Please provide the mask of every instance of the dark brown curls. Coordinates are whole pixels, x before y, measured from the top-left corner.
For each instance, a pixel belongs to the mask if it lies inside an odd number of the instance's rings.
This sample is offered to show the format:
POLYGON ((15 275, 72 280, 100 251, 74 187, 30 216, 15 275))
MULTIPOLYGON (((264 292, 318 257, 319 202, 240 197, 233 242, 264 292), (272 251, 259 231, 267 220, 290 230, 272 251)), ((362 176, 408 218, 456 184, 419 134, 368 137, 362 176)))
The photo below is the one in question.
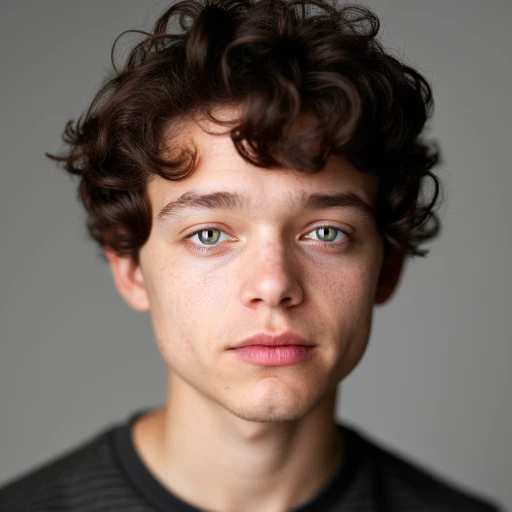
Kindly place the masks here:
POLYGON ((181 146, 177 135, 187 122, 204 115, 227 128, 239 154, 249 162, 260 167, 291 167, 310 174, 322 169, 329 154, 344 155, 358 171, 375 173, 379 181, 376 220, 388 246, 409 255, 425 255, 428 251, 419 247, 440 233, 440 220, 435 212, 441 191, 440 181, 432 171, 441 158, 436 143, 424 140, 422 134, 433 109, 432 87, 420 73, 386 52, 376 38, 380 20, 367 8, 353 4, 331 4, 326 0, 183 0, 171 6, 158 19, 152 33, 140 33, 144 38, 132 49, 121 67, 114 66, 115 74, 107 80, 84 115, 75 123, 69 122, 63 136, 67 148, 61 156, 50 155, 70 173, 80 177, 79 196, 88 214, 88 231, 102 249, 109 248, 138 262, 138 253, 151 231, 151 214, 146 195, 147 182, 154 174, 173 181, 185 179, 194 170, 195 156, 193 148, 181 146), (241 105, 241 116, 231 123, 216 118, 212 113, 217 107, 241 105), (309 130, 292 134, 292 127, 302 113, 311 113, 317 121, 309 130), (167 147, 165 159, 162 152, 164 131, 167 147))

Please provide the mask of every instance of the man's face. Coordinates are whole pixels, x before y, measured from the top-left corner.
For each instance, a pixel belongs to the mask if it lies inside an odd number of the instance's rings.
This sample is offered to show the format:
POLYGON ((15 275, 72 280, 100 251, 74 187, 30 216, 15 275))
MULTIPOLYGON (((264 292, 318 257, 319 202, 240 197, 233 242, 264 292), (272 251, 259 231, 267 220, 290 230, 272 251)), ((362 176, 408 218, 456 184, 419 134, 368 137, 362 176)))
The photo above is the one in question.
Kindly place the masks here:
POLYGON ((324 171, 309 176, 292 170, 266 170, 250 165, 240 157, 228 135, 209 135, 195 125, 190 132, 198 152, 197 168, 189 178, 180 182, 169 182, 157 176, 148 186, 148 194, 153 214, 151 235, 140 251, 140 267, 158 345, 175 381, 188 386, 239 417, 260 422, 301 418, 334 391, 338 382, 348 375, 362 357, 369 337, 373 307, 383 255, 383 243, 371 213, 343 199, 344 194, 354 195, 373 208, 376 202, 377 184, 375 177, 357 172, 341 157, 330 157, 324 171), (287 348, 274 357, 277 349, 236 350, 236 346, 248 338, 260 334, 279 335, 285 333, 303 340, 308 349, 287 348))

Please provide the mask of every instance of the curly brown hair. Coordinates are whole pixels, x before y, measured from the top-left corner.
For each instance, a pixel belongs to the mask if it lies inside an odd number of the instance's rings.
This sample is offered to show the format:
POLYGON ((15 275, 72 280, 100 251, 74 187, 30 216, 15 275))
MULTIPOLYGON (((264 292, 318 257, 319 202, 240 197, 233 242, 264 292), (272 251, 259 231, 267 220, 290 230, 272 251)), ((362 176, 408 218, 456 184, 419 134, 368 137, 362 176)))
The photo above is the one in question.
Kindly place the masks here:
POLYGON ((138 261, 139 250, 151 234, 151 211, 145 188, 154 174, 177 182, 193 173, 196 150, 179 144, 175 136, 190 121, 205 114, 219 124, 227 127, 239 155, 258 167, 290 167, 310 174, 322 169, 329 154, 344 155, 357 170, 377 174, 379 186, 375 219, 388 247, 406 254, 424 256, 429 252, 418 247, 438 234, 441 222, 434 210, 440 194, 440 181, 431 170, 440 160, 437 144, 419 137, 433 110, 432 90, 425 77, 387 52, 376 38, 380 25, 378 17, 364 6, 352 4, 331 5, 327 0, 183 0, 171 6, 158 18, 152 33, 140 32, 144 39, 133 47, 120 70, 113 61, 114 74, 103 84, 86 113, 75 123, 68 121, 63 137, 67 150, 62 155, 47 155, 60 162, 69 173, 80 176, 79 197, 87 210, 89 235, 101 246, 138 261), (234 123, 216 119, 212 112, 216 107, 241 104, 243 111, 234 123), (313 113, 318 121, 312 128, 292 136, 291 127, 303 112, 313 113), (426 194, 425 183, 431 182, 430 193, 426 194), (164 159, 163 133, 167 147, 164 159))

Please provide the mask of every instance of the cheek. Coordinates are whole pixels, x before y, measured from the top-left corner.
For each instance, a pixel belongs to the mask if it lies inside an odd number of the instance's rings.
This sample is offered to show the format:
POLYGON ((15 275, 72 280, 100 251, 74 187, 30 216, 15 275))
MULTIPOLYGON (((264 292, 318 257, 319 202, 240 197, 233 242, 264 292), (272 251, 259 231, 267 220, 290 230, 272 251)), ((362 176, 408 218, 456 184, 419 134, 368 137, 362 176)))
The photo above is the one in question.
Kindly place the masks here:
POLYGON ((159 270, 150 279, 149 293, 154 334, 161 352, 167 362, 194 354, 200 358, 201 354, 206 354, 215 348, 215 341, 222 329, 223 313, 226 309, 227 301, 232 296, 228 287, 231 280, 222 272, 205 272, 190 265, 185 269, 175 264, 166 263, 152 267, 159 270))
POLYGON ((358 261, 355 257, 354 261, 346 261, 337 266, 320 271, 313 267, 304 277, 304 282, 308 284, 309 294, 313 299, 313 303, 318 305, 321 309, 332 316, 334 321, 343 319, 343 325, 349 326, 358 321, 361 315, 366 315, 368 310, 372 310, 378 274, 375 264, 363 261, 358 261))
POLYGON ((313 320, 316 319, 317 332, 321 329, 321 334, 331 341, 331 348, 329 357, 337 361, 336 367, 334 371, 337 381, 347 375, 357 364, 363 355, 366 348, 371 328, 373 305, 378 274, 373 267, 359 263, 353 264, 346 264, 343 269, 339 269, 333 273, 323 272, 308 276, 310 282, 316 284, 310 288, 310 307, 314 310, 310 316, 313 320))
POLYGON ((349 298, 351 305, 347 304, 347 310, 350 311, 351 317, 346 319, 348 325, 350 330, 346 339, 349 340, 344 348, 344 356, 341 361, 340 370, 340 378, 344 378, 352 371, 362 358, 366 350, 368 343, 371 331, 377 276, 373 273, 368 274, 363 272, 358 277, 352 284, 351 288, 352 292, 349 298))

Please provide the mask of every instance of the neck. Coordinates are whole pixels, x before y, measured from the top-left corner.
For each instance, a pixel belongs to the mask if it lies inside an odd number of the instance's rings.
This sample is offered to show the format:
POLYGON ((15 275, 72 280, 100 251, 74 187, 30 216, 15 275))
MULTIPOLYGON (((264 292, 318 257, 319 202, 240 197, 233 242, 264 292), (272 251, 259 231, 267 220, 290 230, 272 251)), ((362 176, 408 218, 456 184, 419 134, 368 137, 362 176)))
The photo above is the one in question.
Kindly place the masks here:
POLYGON ((252 512, 262 510, 280 512, 299 506, 314 497, 333 475, 341 463, 342 453, 342 440, 334 418, 336 399, 335 391, 299 420, 278 422, 258 422, 241 419, 198 392, 180 379, 173 378, 171 373, 167 405, 136 421, 132 434, 137 451, 148 468, 173 494, 194 506, 211 510, 252 512))

